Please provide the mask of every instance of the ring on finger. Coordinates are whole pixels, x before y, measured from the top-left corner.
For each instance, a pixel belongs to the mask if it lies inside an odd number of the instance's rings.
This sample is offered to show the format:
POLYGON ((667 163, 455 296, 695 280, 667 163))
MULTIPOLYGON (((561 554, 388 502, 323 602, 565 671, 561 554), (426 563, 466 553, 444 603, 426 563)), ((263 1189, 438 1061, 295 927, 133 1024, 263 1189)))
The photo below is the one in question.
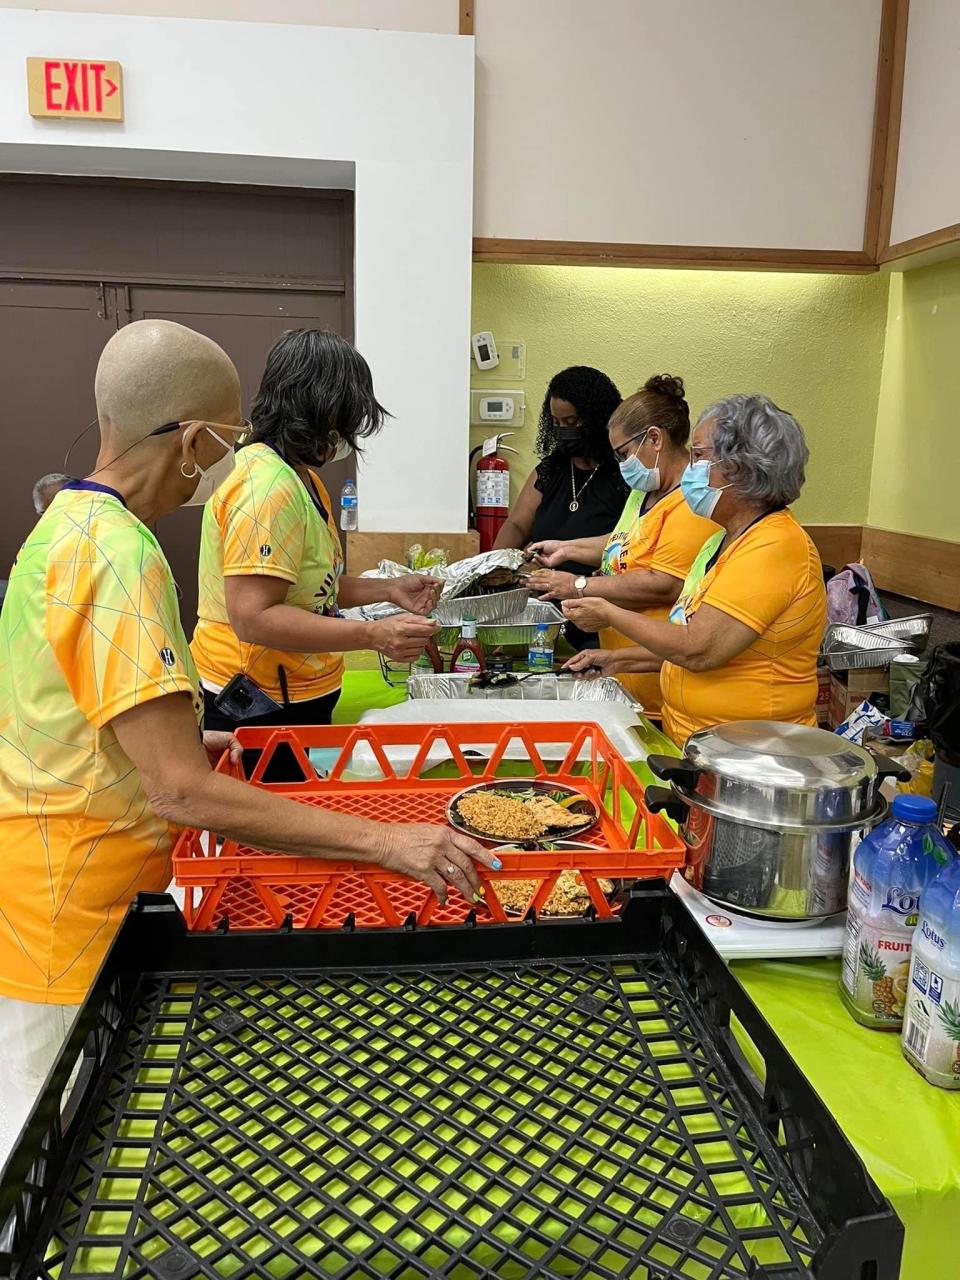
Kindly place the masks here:
POLYGON ((452 877, 455 873, 456 869, 452 863, 448 863, 445 868, 444 874, 448 879, 452 877))

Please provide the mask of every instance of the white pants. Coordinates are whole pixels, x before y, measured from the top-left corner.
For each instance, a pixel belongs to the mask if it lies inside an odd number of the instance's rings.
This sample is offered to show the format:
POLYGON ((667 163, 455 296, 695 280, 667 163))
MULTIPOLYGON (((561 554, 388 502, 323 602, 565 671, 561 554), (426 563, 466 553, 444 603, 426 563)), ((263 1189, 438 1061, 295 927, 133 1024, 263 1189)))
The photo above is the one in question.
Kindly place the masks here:
MULTIPOLYGON (((12 1147, 22 1128, 79 1010, 79 1005, 47 1005, 22 1001, 0 996, 0 1169, 4 1165, 12 1147)), ((63 1100, 64 1105, 69 1094, 69 1085, 63 1100)))

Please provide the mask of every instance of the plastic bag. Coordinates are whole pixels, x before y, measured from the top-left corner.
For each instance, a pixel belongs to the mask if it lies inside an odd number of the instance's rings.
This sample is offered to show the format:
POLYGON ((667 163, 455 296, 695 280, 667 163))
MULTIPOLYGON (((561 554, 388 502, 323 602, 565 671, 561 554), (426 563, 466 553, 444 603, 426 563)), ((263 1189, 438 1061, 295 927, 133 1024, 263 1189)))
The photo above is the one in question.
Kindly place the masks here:
POLYGON ((960 643, 952 642, 934 648, 920 683, 920 694, 929 733, 937 752, 949 765, 960 765, 960 643))

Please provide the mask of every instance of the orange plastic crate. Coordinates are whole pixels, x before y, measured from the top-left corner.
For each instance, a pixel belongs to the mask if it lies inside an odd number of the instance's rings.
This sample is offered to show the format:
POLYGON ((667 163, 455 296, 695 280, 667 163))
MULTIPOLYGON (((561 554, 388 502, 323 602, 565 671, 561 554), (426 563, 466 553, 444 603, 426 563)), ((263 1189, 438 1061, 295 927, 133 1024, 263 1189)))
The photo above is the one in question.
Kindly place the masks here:
MULTIPOLYGON (((600 822, 577 841, 595 846, 596 855, 579 850, 501 853, 502 871, 480 868, 485 902, 473 905, 452 889, 444 905, 426 885, 374 865, 262 852, 226 838, 218 851, 214 834, 189 828, 180 835, 173 853, 176 882, 185 889, 185 915, 191 930, 212 930, 226 920, 231 929, 272 928, 289 920, 297 928, 398 927, 414 918, 419 925, 461 924, 470 916, 479 924, 519 919, 506 914, 495 889, 500 880, 531 880, 534 886, 524 914, 541 910, 563 870, 579 871, 598 917, 609 917, 616 912, 596 880, 667 877, 685 861, 685 846, 664 818, 645 809, 642 784, 602 730, 594 724, 544 723, 338 726, 240 729, 237 735, 244 746, 262 751, 249 783, 328 810, 394 823, 445 823, 449 799, 467 785, 517 776, 517 765, 529 765, 533 777, 577 787, 597 805, 600 822), (288 744, 305 776, 301 782, 265 783, 261 779, 278 745, 288 744), (383 777, 350 777, 350 763, 357 749, 371 753, 383 777), (306 752, 312 747, 339 752, 327 778, 318 778, 306 752), (544 760, 540 749, 548 744, 563 749, 563 759, 544 760), (439 748, 450 758, 439 767, 427 757, 439 748), (402 749, 404 763, 391 762, 389 748, 402 749), (523 761, 507 760, 508 749, 522 749, 523 761)), ((217 767, 222 772, 237 772, 224 757, 217 767)))

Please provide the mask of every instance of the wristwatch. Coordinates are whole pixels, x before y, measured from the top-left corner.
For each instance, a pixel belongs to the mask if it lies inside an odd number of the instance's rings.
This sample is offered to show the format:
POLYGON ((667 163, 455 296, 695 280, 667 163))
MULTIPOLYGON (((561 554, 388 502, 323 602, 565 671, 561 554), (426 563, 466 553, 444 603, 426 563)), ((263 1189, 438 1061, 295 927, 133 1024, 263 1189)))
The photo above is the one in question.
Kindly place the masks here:
POLYGON ((575 578, 574 583, 578 598, 584 598, 585 589, 588 582, 588 577, 581 575, 575 578))

